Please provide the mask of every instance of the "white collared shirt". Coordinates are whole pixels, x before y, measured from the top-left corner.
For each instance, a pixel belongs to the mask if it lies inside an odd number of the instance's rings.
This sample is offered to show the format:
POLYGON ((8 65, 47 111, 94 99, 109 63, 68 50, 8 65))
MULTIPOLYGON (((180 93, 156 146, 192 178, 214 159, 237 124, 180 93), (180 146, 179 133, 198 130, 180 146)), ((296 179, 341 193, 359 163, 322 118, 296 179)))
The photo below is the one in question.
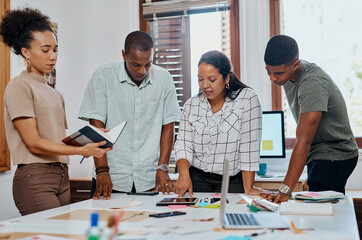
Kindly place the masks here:
POLYGON ((162 126, 172 122, 179 121, 180 115, 179 107, 176 96, 176 92, 172 78, 168 71, 153 64, 147 77, 143 80, 139 87, 131 81, 125 69, 124 61, 115 63, 107 64, 98 68, 93 75, 87 87, 80 110, 79 118, 84 120, 95 119, 102 121, 107 129, 111 129, 123 121, 127 121, 125 128, 114 146, 112 151, 107 152, 107 159, 110 170, 110 174, 113 185, 113 189, 120 191, 131 191, 133 181, 138 192, 152 189, 155 185, 156 168, 159 160, 160 139, 162 130, 162 126))
POLYGON ((187 159, 191 165, 206 172, 223 175, 223 164, 225 159, 229 159, 229 172, 230 176, 236 175, 240 170, 251 171, 259 171, 260 146, 262 123, 262 113, 259 100, 255 92, 250 88, 244 88, 235 100, 227 98, 221 110, 213 114, 209 103, 204 94, 198 95, 191 98, 185 103, 181 116, 179 131, 175 145, 174 150, 176 160, 183 159, 187 159))

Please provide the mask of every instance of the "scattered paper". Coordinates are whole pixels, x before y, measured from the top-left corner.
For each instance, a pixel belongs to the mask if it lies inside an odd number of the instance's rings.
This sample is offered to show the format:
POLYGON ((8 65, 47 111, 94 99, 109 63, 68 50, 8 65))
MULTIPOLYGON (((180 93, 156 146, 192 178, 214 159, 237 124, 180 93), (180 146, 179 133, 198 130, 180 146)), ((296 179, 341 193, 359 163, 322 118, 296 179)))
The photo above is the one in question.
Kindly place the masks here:
POLYGON ((140 201, 134 201, 126 205, 118 207, 110 208, 113 209, 124 209, 138 206, 142 204, 142 202, 140 201))

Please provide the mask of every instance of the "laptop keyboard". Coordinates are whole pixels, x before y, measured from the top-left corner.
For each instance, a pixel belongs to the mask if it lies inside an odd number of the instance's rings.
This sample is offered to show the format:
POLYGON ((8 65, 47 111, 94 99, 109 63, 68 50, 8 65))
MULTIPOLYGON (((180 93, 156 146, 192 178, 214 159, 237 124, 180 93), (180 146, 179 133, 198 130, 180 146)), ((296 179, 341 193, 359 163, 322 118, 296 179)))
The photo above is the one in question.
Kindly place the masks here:
POLYGON ((226 213, 226 216, 230 224, 231 225, 250 226, 258 226, 259 224, 258 222, 252 214, 234 213, 226 213))

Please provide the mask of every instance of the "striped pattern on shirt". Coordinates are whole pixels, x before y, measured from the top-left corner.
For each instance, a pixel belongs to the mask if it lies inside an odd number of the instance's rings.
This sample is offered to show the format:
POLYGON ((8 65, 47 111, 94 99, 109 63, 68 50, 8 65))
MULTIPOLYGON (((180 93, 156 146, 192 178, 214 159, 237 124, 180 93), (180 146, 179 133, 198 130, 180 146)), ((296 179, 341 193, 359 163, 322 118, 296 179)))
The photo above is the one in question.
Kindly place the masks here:
POLYGON ((187 101, 184 105, 181 117, 179 132, 174 149, 175 157, 176 161, 180 159, 187 159, 191 165, 206 172, 216 173, 222 175, 223 171, 223 164, 225 159, 229 159, 229 172, 230 176, 236 175, 240 170, 251 171, 258 171, 259 167, 262 114, 260 103, 256 93, 250 88, 243 88, 235 101, 227 98, 221 110, 213 114, 209 103, 204 94, 194 96, 187 101))

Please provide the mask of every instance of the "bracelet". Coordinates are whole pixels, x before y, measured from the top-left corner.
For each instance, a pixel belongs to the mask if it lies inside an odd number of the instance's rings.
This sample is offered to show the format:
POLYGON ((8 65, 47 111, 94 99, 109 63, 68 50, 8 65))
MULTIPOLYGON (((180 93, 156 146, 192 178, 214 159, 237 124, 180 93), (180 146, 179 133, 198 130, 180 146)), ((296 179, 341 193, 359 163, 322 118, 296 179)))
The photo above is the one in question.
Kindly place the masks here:
POLYGON ((109 175, 109 173, 97 173, 97 176, 102 175, 109 175))
POLYGON ((109 167, 107 166, 101 166, 99 167, 98 167, 95 169, 96 173, 102 172, 104 172, 100 170, 102 170, 109 171, 109 167))

